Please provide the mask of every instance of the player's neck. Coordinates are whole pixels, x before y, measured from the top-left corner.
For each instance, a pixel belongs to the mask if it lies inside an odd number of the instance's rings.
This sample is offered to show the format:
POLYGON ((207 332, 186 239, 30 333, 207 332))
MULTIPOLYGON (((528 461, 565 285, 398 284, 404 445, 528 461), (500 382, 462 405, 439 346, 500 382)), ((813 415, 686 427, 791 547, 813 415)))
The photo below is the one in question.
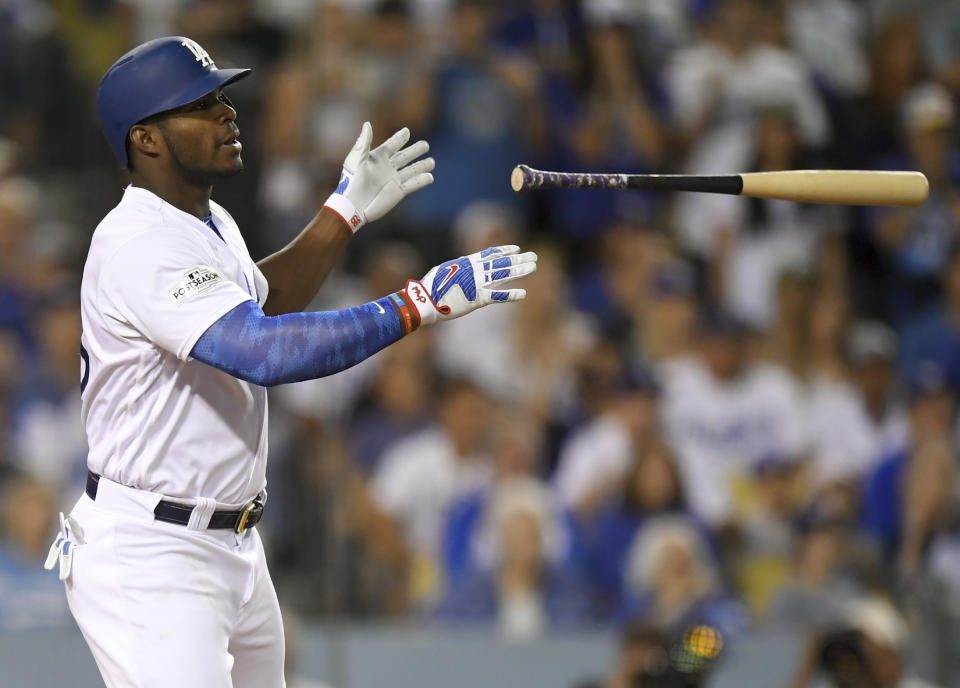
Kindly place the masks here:
POLYGON ((192 185, 179 178, 168 176, 161 176, 156 178, 133 171, 131 175, 131 182, 133 186, 143 188, 153 193, 171 205, 189 214, 202 219, 210 215, 210 199, 212 191, 212 186, 206 185, 192 185))

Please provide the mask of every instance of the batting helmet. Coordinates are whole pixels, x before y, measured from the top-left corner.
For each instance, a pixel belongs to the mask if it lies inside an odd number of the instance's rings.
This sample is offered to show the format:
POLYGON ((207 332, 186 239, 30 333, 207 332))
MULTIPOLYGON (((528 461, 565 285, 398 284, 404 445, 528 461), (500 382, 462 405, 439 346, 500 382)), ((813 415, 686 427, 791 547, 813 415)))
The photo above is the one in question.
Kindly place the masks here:
POLYGON ((122 56, 107 70, 99 85, 96 96, 96 110, 100 125, 115 155, 123 167, 128 167, 126 141, 130 129, 147 117, 185 105, 227 84, 247 76, 251 69, 218 69, 206 51, 193 40, 180 36, 172 36, 155 39, 142 44, 122 56))

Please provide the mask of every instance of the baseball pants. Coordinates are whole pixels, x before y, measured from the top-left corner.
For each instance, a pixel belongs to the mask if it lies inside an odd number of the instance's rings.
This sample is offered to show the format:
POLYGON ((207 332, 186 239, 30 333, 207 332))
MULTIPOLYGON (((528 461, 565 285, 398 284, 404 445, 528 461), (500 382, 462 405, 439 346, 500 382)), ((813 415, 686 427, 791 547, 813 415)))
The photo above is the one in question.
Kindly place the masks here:
POLYGON ((109 688, 283 688, 284 637, 277 597, 267 569, 262 543, 254 527, 240 535, 230 530, 197 530, 153 520, 153 509, 161 496, 101 480, 96 501, 83 494, 71 515, 80 528, 85 544, 76 545, 66 587, 68 604, 109 688))

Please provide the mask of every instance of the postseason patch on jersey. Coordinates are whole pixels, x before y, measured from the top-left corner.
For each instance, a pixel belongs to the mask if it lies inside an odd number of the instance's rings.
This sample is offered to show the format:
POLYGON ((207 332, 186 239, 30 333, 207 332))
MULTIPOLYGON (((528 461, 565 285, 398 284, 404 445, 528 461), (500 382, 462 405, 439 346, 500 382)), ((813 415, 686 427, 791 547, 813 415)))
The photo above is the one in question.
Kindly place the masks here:
POLYGON ((198 266, 186 272, 183 279, 170 288, 169 295, 172 301, 178 305, 186 302, 222 282, 222 277, 212 268, 205 266, 198 266))

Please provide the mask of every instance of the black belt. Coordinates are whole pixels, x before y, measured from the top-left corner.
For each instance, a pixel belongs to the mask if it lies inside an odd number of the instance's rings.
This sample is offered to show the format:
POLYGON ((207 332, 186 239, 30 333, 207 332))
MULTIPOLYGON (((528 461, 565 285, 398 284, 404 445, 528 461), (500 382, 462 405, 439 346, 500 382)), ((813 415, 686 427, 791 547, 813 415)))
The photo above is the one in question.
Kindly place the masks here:
MULTIPOLYGON (((232 529, 238 533, 242 533, 247 529, 253 527, 261 520, 263 512, 263 503, 260 494, 240 510, 228 511, 215 511, 211 517, 207 529, 232 529)), ((165 500, 161 500, 154 509, 154 515, 156 520, 182 525, 188 525, 194 507, 165 500)), ((92 500, 96 500, 100 475, 88 471, 86 486, 86 493, 92 500)))

